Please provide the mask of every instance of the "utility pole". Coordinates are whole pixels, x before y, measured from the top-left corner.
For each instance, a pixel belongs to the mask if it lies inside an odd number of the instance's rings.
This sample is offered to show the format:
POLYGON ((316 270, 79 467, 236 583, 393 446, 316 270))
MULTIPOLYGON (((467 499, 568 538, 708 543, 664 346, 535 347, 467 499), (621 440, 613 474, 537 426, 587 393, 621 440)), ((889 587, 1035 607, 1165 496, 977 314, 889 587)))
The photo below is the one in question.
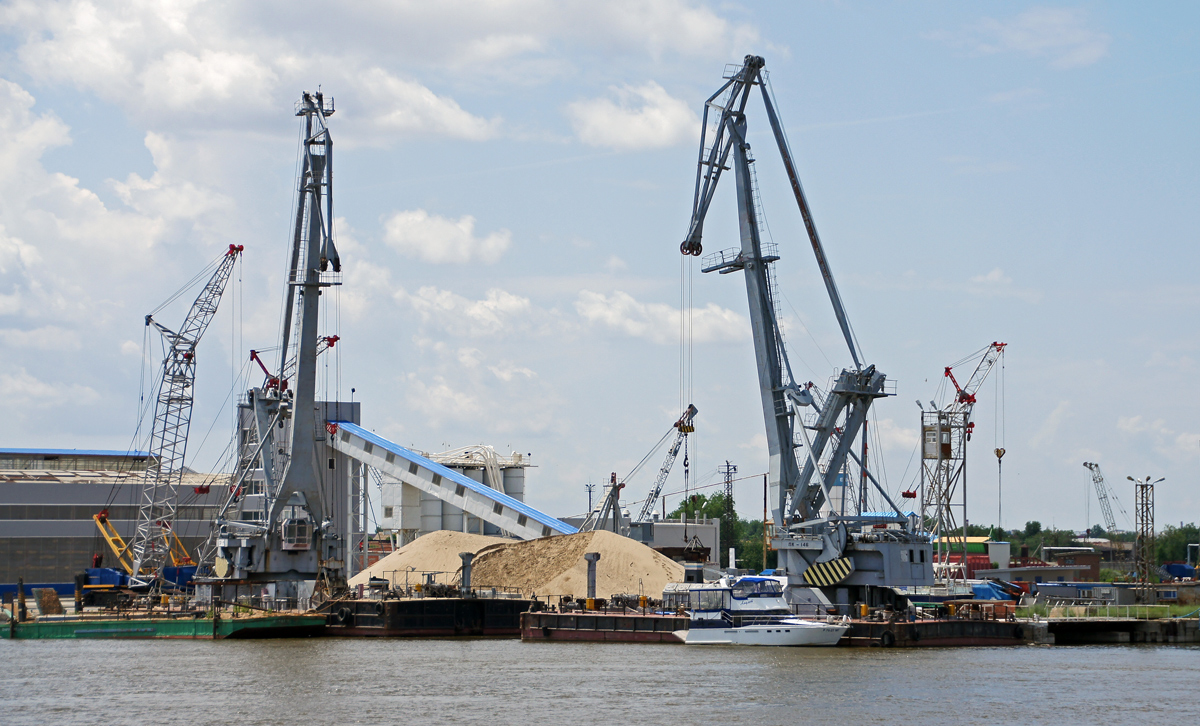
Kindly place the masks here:
MULTIPOLYGON (((736 534, 735 530, 736 516, 733 497, 733 486, 734 476, 737 472, 738 468, 727 460, 718 470, 724 477, 724 505, 723 520, 721 524, 721 539, 720 548, 723 553, 728 553, 731 548, 736 546, 736 534)), ((731 561, 726 564, 730 568, 736 568, 736 563, 731 561)), ((728 554, 724 555, 728 558, 728 554)))
POLYGON ((585 486, 588 496, 588 511, 590 512, 593 507, 593 494, 595 489, 595 485, 589 481, 585 486))

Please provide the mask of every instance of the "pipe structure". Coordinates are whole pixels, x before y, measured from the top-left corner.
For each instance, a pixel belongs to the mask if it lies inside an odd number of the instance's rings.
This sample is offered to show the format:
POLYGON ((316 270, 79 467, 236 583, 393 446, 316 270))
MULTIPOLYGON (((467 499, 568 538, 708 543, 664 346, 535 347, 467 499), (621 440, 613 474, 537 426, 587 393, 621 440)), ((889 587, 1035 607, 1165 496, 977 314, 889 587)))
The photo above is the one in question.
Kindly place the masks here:
POLYGON ((587 586, 587 598, 593 601, 596 597, 596 581, 597 563, 601 556, 599 552, 589 552, 584 554, 584 558, 588 563, 587 586))
POLYGON ((471 552, 460 552, 459 555, 462 561, 462 572, 460 580, 460 590, 464 595, 470 591, 471 585, 472 564, 475 554, 471 552))

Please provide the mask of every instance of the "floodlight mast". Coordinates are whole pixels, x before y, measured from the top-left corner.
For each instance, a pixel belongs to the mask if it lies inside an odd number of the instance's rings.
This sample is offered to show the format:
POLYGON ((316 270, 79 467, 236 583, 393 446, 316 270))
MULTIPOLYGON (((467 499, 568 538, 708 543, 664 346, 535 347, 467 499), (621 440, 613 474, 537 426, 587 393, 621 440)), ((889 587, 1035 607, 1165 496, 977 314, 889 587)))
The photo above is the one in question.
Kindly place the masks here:
MULTIPOLYGON (((873 366, 863 366, 852 331, 791 156, 788 144, 765 84, 764 59, 750 54, 705 103, 692 218, 680 252, 686 255, 700 256, 703 225, 723 170, 735 169, 741 248, 708 255, 701 261, 703 273, 744 271, 770 459, 768 479, 776 536, 772 541, 789 576, 800 576, 814 565, 831 564, 835 573, 818 567, 811 577, 793 579, 793 584, 833 584, 847 579, 851 569, 863 568, 842 557, 853 531, 864 526, 898 526, 896 537, 908 543, 907 560, 920 544, 907 518, 868 471, 867 476, 892 511, 877 515, 842 516, 826 505, 849 458, 859 461, 851 447, 862 431, 872 401, 885 396, 886 377, 873 366), (779 325, 771 264, 779 259, 773 245, 764 244, 760 237, 756 183, 747 136, 746 108, 755 85, 759 86, 772 130, 802 216, 816 260, 855 367, 841 371, 832 389, 822 396, 811 383, 801 384, 793 376, 779 325), (816 412, 815 422, 805 424, 801 409, 810 405, 816 412), (719 113, 710 142, 710 112, 719 113)), ((860 557, 867 570, 875 569, 875 555, 860 557)), ((927 564, 920 581, 933 572, 927 564)))

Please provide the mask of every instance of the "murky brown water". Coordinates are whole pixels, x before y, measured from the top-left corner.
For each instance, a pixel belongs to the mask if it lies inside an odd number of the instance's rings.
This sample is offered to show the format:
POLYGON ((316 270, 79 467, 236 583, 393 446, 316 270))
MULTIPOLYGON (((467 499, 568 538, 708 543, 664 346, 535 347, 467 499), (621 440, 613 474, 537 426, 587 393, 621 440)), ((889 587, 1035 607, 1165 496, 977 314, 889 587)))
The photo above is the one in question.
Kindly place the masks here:
POLYGON ((1200 646, 1015 647, 935 650, 699 648, 672 645, 528 643, 512 640, 368 640, 312 639, 271 641, 6 641, 0 642, 0 724, 310 724, 466 723, 471 724, 755 724, 983 724, 1184 723, 1194 720, 1195 685, 1200 674, 1200 646))

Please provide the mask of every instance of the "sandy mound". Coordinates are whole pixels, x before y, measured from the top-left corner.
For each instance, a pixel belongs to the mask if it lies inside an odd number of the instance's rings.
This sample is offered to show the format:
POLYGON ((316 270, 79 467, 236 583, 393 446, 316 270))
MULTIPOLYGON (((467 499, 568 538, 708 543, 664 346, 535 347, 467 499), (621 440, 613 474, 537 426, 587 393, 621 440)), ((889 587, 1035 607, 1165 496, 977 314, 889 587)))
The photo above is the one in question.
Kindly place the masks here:
MULTIPOLYGON (((359 573, 349 580, 350 585, 366 584, 370 577, 386 578, 394 585, 398 583, 403 586, 405 582, 405 573, 411 568, 416 571, 449 573, 435 577, 437 582, 456 583, 461 565, 460 552, 476 552, 488 546, 513 541, 502 538, 442 530, 424 535, 384 557, 365 571, 359 573)), ((422 575, 409 574, 409 583, 414 584, 425 581, 422 575)))
POLYGON ((479 553, 473 568, 472 587, 519 588, 525 596, 561 595, 586 596, 587 582, 587 563, 583 558, 584 552, 598 552, 602 555, 597 565, 597 597, 623 593, 660 597, 666 583, 683 580, 683 567, 639 542, 607 531, 598 531, 501 544, 479 553))

